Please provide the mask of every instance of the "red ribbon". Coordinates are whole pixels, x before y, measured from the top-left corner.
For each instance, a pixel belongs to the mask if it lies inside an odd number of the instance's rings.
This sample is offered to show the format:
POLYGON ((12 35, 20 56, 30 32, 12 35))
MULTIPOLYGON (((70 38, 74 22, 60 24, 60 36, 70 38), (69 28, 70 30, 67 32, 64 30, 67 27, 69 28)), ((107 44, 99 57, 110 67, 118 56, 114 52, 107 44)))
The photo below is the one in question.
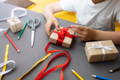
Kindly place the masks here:
POLYGON ((34 80, 41 80, 46 76, 52 72, 60 68, 61 68, 60 73, 60 80, 64 80, 64 73, 63 73, 66 68, 70 62, 71 58, 70 57, 70 53, 68 51, 64 50, 49 50, 48 52, 49 45, 50 47, 51 42, 49 42, 45 48, 46 53, 52 53, 59 52, 59 53, 51 58, 51 59, 39 73, 34 80), (64 64, 61 64, 57 65, 54 67, 48 70, 47 69, 52 62, 53 61, 57 58, 62 56, 66 56, 67 58, 67 59, 64 64))
POLYGON ((51 31, 58 34, 58 39, 56 44, 58 45, 62 45, 62 43, 65 37, 68 37, 72 39, 72 38, 77 37, 73 34, 71 34, 68 32, 69 28, 72 28, 70 27, 66 27, 68 28, 64 28, 57 30, 59 31, 55 30, 51 31))

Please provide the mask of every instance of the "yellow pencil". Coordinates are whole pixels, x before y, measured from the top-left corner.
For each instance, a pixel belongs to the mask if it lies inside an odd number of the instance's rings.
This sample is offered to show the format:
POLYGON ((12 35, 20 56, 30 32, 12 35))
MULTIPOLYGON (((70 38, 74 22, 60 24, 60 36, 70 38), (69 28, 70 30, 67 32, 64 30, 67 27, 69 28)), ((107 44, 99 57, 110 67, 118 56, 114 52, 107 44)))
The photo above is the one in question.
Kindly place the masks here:
POLYGON ((80 80, 84 80, 84 78, 79 75, 76 71, 72 69, 73 70, 71 70, 74 75, 80 80))
MULTIPOLYGON (((8 60, 9 47, 9 44, 7 44, 6 47, 4 59, 4 62, 7 62, 8 60)), ((3 65, 2 72, 6 71, 7 68, 6 64, 4 67, 3 65)), ((0 80, 2 80, 3 76, 4 75, 0 75, 0 80)))

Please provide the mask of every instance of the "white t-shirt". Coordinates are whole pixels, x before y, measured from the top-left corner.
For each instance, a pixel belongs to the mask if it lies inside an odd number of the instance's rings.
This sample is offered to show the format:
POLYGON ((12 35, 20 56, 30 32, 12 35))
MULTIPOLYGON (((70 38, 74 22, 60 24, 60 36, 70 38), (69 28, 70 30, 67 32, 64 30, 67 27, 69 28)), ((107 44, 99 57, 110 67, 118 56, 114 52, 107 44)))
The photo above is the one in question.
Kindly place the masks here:
POLYGON ((119 4, 120 6, 120 0, 106 0, 102 2, 97 4, 93 3, 93 1, 91 0, 61 0, 60 3, 61 6, 63 10, 71 11, 76 12, 77 16, 77 23, 79 23, 79 24, 84 26, 88 26, 92 28, 101 28, 105 27, 109 28, 114 29, 114 23, 115 21, 119 21, 120 23, 120 9, 119 4))

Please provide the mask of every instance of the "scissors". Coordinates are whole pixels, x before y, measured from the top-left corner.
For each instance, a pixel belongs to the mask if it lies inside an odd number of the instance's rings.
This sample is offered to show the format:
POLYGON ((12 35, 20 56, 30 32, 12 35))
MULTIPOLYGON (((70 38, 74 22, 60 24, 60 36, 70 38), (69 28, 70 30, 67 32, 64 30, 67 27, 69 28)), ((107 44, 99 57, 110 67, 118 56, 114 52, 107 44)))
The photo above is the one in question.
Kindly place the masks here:
POLYGON ((31 34, 31 46, 32 48, 34 44, 35 34, 36 28, 39 27, 40 23, 40 20, 37 18, 33 19, 30 19, 28 22, 28 27, 30 27, 32 29, 31 34))

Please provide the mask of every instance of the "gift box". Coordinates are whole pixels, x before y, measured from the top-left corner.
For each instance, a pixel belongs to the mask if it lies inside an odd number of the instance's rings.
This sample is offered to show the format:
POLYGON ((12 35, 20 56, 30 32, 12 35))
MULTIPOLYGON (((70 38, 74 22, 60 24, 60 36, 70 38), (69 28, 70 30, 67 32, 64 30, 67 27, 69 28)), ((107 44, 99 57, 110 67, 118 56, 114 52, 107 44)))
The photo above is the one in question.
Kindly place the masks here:
POLYGON ((118 55, 118 51, 113 42, 111 41, 113 40, 107 40, 103 41, 98 41, 90 42, 86 42, 85 46, 85 50, 88 61, 89 62, 95 62, 108 61, 117 59, 118 55))
POLYGON ((7 20, 7 21, 9 25, 12 32, 17 32, 21 30, 23 25, 22 26, 22 21, 17 17, 12 17, 7 20))
POLYGON ((60 45, 64 47, 69 48, 72 43, 72 42, 74 35, 74 31, 69 28, 65 28, 61 27, 60 28, 59 30, 54 29, 56 30, 53 30, 50 36, 50 40, 49 38, 50 42, 51 42, 55 44, 60 45))

